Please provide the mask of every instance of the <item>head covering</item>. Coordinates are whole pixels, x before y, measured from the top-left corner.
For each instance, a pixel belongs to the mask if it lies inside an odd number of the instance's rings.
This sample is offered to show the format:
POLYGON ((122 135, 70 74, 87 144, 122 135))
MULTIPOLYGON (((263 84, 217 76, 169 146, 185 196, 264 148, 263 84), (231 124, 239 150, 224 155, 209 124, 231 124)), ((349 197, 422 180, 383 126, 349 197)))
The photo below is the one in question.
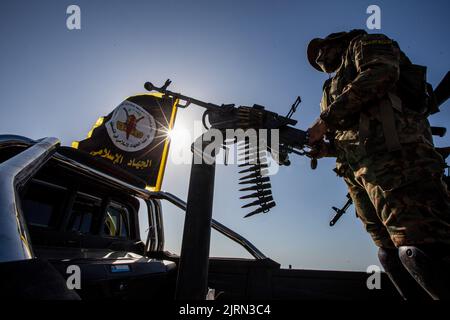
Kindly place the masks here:
POLYGON ((327 36, 328 37, 322 38, 316 38, 311 40, 307 48, 307 55, 309 63, 317 70, 323 72, 323 71, 320 67, 316 62, 317 57, 319 52, 321 48, 325 45, 336 43, 349 42, 355 37, 363 34, 367 34, 365 30, 359 29, 355 29, 348 32, 344 32, 332 33, 327 36))

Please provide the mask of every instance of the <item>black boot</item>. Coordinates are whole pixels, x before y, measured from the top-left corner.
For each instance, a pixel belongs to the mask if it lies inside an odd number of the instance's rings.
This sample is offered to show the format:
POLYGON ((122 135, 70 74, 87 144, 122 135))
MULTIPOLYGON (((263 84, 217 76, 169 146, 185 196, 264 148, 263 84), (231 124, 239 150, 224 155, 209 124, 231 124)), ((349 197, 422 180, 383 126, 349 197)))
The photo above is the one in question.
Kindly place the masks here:
POLYGON ((399 258, 398 249, 393 249, 379 248, 378 254, 379 260, 390 279, 404 300, 428 300, 430 299, 426 292, 422 288, 414 279, 405 268, 399 258))
POLYGON ((450 300, 450 266, 445 261, 448 256, 448 248, 433 246, 422 247, 410 246, 403 246, 399 248, 399 257, 405 267, 414 278, 428 293, 434 300, 450 300))

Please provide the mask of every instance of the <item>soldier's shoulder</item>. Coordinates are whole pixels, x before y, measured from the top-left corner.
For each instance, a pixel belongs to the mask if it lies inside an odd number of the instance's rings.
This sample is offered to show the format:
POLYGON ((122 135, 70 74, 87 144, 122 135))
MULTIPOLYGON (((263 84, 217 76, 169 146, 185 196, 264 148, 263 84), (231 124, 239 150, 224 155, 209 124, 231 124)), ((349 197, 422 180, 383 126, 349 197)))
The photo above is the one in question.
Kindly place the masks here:
POLYGON ((356 56, 368 56, 368 53, 374 54, 377 53, 384 54, 388 53, 390 54, 394 51, 398 49, 398 45, 396 41, 383 34, 365 34, 353 39, 350 47, 351 53, 356 56))
POLYGON ((355 44, 370 45, 392 45, 396 42, 384 34, 365 34, 353 39, 353 43, 355 44))

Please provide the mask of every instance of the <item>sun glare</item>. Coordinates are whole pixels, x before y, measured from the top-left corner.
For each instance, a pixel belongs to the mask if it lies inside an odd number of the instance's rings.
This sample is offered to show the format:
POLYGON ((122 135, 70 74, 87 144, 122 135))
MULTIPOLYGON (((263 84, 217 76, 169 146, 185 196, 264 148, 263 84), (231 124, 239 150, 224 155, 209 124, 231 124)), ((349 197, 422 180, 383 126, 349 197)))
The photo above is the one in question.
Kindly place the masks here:
POLYGON ((181 147, 186 145, 190 143, 190 135, 189 131, 185 128, 181 127, 176 127, 169 131, 168 134, 169 137, 171 142, 171 146, 174 147, 181 147))

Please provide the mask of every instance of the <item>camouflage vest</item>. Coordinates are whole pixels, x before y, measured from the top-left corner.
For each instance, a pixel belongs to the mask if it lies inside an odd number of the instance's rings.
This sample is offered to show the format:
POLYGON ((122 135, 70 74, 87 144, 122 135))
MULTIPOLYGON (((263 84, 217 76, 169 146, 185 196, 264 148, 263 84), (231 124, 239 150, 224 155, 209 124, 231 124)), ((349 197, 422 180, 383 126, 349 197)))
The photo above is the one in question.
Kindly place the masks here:
MULTIPOLYGON (((374 153, 399 150, 402 144, 420 142, 432 143, 431 134, 428 121, 425 116, 402 105, 402 101, 397 94, 396 86, 384 96, 371 102, 362 107, 359 113, 345 120, 342 127, 331 133, 332 139, 336 147, 338 156, 338 162, 356 162, 366 155, 374 153)), ((345 87, 353 81, 358 75, 355 63, 355 58, 362 54, 362 50, 351 50, 356 45, 367 35, 354 38, 343 56, 342 63, 333 78, 326 81, 320 106, 322 111, 332 104, 343 91, 345 87)), ((393 50, 398 50, 398 56, 401 64, 407 58, 400 50, 397 44, 393 41, 393 50)))

